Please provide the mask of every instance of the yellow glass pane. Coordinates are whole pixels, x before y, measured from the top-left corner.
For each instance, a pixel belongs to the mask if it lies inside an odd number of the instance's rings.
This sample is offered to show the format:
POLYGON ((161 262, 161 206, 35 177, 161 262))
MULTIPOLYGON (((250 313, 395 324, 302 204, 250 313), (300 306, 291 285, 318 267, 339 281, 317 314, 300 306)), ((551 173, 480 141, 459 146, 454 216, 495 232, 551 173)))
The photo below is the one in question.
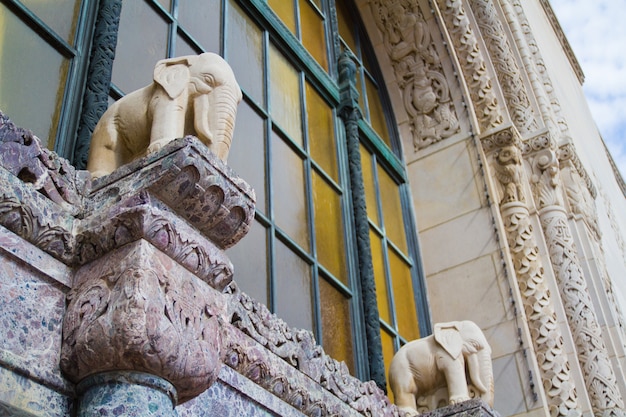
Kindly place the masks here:
POLYGON ((296 25, 294 4, 294 0, 268 0, 268 4, 283 22, 287 26, 291 32, 295 34, 296 30, 296 25))
POLYGON ((366 117, 367 111, 365 101, 365 94, 363 93, 362 72, 362 68, 357 68, 356 77, 356 87, 359 95, 358 96, 359 107, 361 110, 364 117, 366 117))
MULTIPOLYGON (((392 336, 383 329, 381 329, 381 340, 382 344, 383 358, 385 369, 385 373, 388 377, 389 367, 392 359, 395 353, 394 342, 393 336, 392 336)), ((393 404, 393 394, 391 390, 392 389, 388 389, 387 395, 393 404)))
POLYGON ((322 18, 311 4, 306 0, 299 0, 300 7, 300 22, 302 43, 324 70, 328 70, 328 66, 324 22, 322 18))
MULTIPOLYGON (((186 0, 178 2, 178 21, 180 26, 186 30, 198 42, 204 47, 205 51, 220 53, 221 0, 186 0)), ((178 57, 183 54, 177 53, 178 57)))
POLYGON ((310 84, 306 83, 307 116, 310 154, 313 158, 324 170, 328 174, 336 181, 338 181, 338 172, 336 156, 336 145, 332 111, 328 105, 310 84))
POLYGON ((394 244, 398 246, 405 254, 408 252, 407 247, 403 216, 399 191, 399 187, 380 165, 378 167, 378 178, 380 189, 380 194, 383 211, 385 231, 388 239, 392 240, 394 244))
POLYGON ((320 304, 322 319, 323 347, 326 353, 336 360, 345 362, 349 370, 354 374, 355 369, 354 362, 353 341, 352 336, 349 300, 345 297, 334 287, 324 279, 319 279, 320 304))
POLYGON ((304 168, 302 159, 279 137, 274 133, 272 137, 272 168, 273 208, 276 224, 304 249, 310 251, 308 226, 307 205, 305 194, 304 168))
POLYGON ((256 221, 253 221, 252 226, 246 236, 236 245, 225 252, 231 261, 234 267, 234 279, 242 290, 256 300, 269 306, 268 276, 267 239, 267 231, 265 227, 256 221))
POLYGON ((264 77, 263 34, 260 29, 233 0, 229 0, 229 6, 225 56, 233 71, 240 86, 256 103, 265 109, 264 90, 264 77))
POLYGON ((378 90, 370 78, 365 76, 369 111, 370 123, 372 127, 389 147, 391 147, 390 139, 386 121, 385 115, 378 90))
POLYGON ((274 261, 275 271, 275 287, 276 297, 275 304, 276 306, 275 313, 292 327, 313 330, 313 313, 311 277, 311 273, 309 265, 292 251, 287 246, 277 239, 275 239, 275 257, 274 261))
POLYGON ((399 334, 407 340, 411 340, 419 338, 419 331, 416 307, 410 267, 393 249, 388 248, 388 254, 392 279, 395 309, 399 334))
POLYGON ((76 0, 56 0, 52 1, 32 0, 22 0, 23 4, 42 20, 62 38, 72 45, 81 2, 76 0))
POLYGON ((339 33, 341 37, 351 50, 356 53, 357 49, 356 44, 355 32, 356 26, 354 22, 354 19, 351 14, 351 10, 345 1, 338 1, 336 4, 336 9, 338 21, 338 25, 339 33))
POLYGON ((269 58, 270 62, 270 99, 271 113, 273 118, 290 136, 295 142, 302 146, 302 118, 300 98, 300 89, 299 74, 296 70, 282 54, 272 45, 270 48, 269 58))
POLYGON ((376 190, 375 186, 372 156, 361 144, 360 148, 362 172, 364 184, 368 217, 374 224, 380 225, 379 215, 375 190, 376 190))
POLYGON ((50 149, 54 146, 59 119, 62 99, 67 77, 69 61, 65 59, 3 5, 0 3, 0 109, 18 126, 29 129, 42 140, 42 144, 50 149))
POLYGON ((374 230, 370 228, 370 242, 372 259, 373 271, 375 280, 377 303, 380 318, 391 325, 392 323, 390 312, 388 291, 385 268, 384 255, 382 243, 381 239, 374 230))
POLYGON ((262 213, 266 213, 266 184, 265 165, 266 161, 265 132, 265 121, 246 101, 242 101, 238 107, 236 122, 228 159, 228 165, 236 171, 238 175, 252 186, 255 191, 256 197, 256 210, 262 213))
POLYGON ((322 265, 328 269, 334 276, 347 285, 346 256, 344 245, 344 239, 341 203, 339 194, 332 189, 320 175, 313 171, 312 176, 314 206, 317 256, 322 265))
POLYGON ((152 83, 155 64, 160 60, 166 58, 166 51, 168 35, 168 24, 145 2, 132 1, 124 3, 121 14, 115 58, 112 73, 112 82, 126 94, 152 83))

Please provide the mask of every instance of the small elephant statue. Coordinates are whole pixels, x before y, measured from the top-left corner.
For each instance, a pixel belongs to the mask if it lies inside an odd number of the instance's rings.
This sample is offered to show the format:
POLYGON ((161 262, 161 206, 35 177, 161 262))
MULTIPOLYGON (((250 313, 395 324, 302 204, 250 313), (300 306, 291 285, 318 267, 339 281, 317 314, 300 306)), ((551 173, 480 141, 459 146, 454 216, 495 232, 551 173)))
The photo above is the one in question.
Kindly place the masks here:
POLYGON ((174 139, 189 135, 197 136, 217 157, 226 162, 233 134, 237 107, 242 98, 242 92, 229 65, 218 55, 211 52, 193 56, 185 56, 161 60, 155 66, 152 84, 128 94, 109 107, 94 129, 89 154, 87 168, 95 179, 108 174, 120 166, 157 150, 174 139))
POLYGON ((449 401, 451 405, 470 399, 466 373, 466 367, 472 383, 480 393, 482 399, 493 407, 493 374, 491 358, 491 350, 484 335, 479 327, 471 321, 456 321, 436 324, 432 335, 412 341, 401 347, 391 361, 389 372, 389 381, 395 402, 399 409, 412 415, 417 415, 417 397, 428 395, 447 384, 449 401))

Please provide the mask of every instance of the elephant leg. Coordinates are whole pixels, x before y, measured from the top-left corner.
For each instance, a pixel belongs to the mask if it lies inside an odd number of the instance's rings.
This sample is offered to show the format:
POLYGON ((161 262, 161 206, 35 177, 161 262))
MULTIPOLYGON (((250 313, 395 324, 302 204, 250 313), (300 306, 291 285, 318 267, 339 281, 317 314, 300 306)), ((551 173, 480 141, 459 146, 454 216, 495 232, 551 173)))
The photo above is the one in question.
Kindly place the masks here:
POLYGON ((111 121, 112 117, 107 120, 102 121, 96 127, 92 136, 87 166, 87 170, 90 171, 93 178, 98 178, 109 174, 122 165, 121 156, 118 147, 118 133, 116 128, 111 121))
POLYGON ((443 371, 447 384, 450 404, 456 404, 470 399, 468 387, 465 372, 465 363, 461 356, 456 360, 449 362, 441 368, 443 371))

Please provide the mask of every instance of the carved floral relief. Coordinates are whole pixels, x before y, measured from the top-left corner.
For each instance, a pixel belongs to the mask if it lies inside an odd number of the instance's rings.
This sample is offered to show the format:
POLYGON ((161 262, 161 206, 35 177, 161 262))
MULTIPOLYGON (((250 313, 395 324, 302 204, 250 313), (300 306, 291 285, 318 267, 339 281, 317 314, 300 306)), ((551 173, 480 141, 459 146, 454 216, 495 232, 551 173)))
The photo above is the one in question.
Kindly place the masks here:
POLYGON ((405 109, 410 117, 410 123, 413 140, 414 150, 417 151, 451 136, 460 130, 457 114, 450 97, 448 83, 443 73, 441 62, 433 43, 429 28, 415 0, 401 0, 391 1, 371 0, 370 4, 373 12, 375 21, 383 36, 384 44, 392 63, 398 84, 401 90, 405 109))

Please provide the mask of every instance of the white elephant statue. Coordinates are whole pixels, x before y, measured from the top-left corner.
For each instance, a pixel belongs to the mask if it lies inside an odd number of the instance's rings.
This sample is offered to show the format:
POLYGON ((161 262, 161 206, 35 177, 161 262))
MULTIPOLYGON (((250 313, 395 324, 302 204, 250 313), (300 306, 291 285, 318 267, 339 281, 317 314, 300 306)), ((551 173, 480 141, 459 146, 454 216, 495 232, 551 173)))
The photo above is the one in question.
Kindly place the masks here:
POLYGON ((95 127, 92 137, 87 168, 95 178, 108 174, 120 166, 157 150, 172 140, 188 135, 197 136, 217 157, 226 162, 234 128, 237 106, 242 98, 242 93, 230 66, 218 54, 204 53, 196 56, 186 56, 161 60, 155 65, 152 84, 128 94, 109 107, 95 127))
POLYGON ((491 358, 491 350, 484 335, 479 327, 471 321, 457 321, 436 324, 432 335, 412 341, 401 347, 392 360, 389 369, 389 383, 394 396, 395 403, 401 411, 417 414, 417 397, 428 395, 447 385, 449 404, 455 404, 470 399, 466 371, 466 366, 472 384, 480 393, 481 398, 493 407, 493 374, 491 358))

